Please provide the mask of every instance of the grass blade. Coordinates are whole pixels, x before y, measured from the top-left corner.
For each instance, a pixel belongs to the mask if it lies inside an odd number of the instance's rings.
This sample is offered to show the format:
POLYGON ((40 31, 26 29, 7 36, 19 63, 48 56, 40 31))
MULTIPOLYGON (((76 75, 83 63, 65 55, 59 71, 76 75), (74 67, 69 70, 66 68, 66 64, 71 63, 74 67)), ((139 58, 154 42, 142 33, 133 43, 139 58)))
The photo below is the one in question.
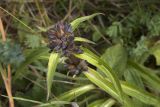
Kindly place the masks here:
POLYGON ((127 107, 133 107, 133 105, 131 101, 128 97, 128 96, 125 95, 124 98, 124 104, 121 102, 121 99, 118 94, 112 83, 107 79, 106 79, 97 72, 94 70, 90 68, 89 67, 89 71, 88 72, 84 72, 85 76, 92 82, 97 85, 97 86, 103 90, 107 93, 111 95, 112 97, 116 99, 121 103, 127 107))
POLYGON ((98 15, 103 14, 101 13, 96 13, 91 15, 78 18, 71 22, 72 30, 74 31, 79 25, 80 24, 85 21, 90 19, 98 15))
POLYGON ((138 73, 140 74, 142 78, 144 78, 145 81, 151 86, 159 92, 160 92, 159 88, 160 90, 160 78, 153 72, 151 72, 153 71, 143 66, 136 63, 137 62, 129 61, 129 65, 130 65, 136 69, 137 69, 138 73))
MULTIPOLYGON (((149 93, 141 89, 126 82, 121 81, 121 83, 120 81, 123 90, 125 94, 135 98, 142 102, 146 104, 154 105, 158 105, 160 101, 160 99, 149 93)), ((104 77, 94 70, 90 68, 89 67, 89 71, 88 72, 84 72, 85 76, 91 81, 103 90, 119 101, 120 101, 120 98, 115 89, 113 85, 108 78, 104 78, 104 77)), ((129 99, 125 96, 123 97, 125 98, 124 103, 126 104, 129 106, 129 105, 132 106, 132 104, 133 103, 131 102, 129 102, 131 104, 128 104, 128 100, 129 99)))
MULTIPOLYGON (((101 99, 97 100, 93 102, 86 106, 89 107, 100 107, 101 104, 105 102, 106 99, 101 99)), ((104 106, 103 105, 103 107, 104 107, 104 106)))
POLYGON ((71 104, 71 102, 68 102, 83 94, 94 89, 96 89, 96 87, 94 85, 90 84, 88 85, 83 86, 76 88, 75 88, 69 91, 64 93, 57 97, 51 100, 47 103, 46 103, 41 106, 45 105, 54 104, 57 102, 62 102, 64 104, 71 104), (57 100, 59 101, 56 101, 57 100))
POLYGON ((155 105, 160 105, 160 99, 155 97, 155 96, 145 91, 140 89, 137 87, 130 84, 126 82, 122 82, 122 87, 124 91, 126 94, 131 96, 143 102, 144 103, 153 105, 157 106, 155 105))
POLYGON ((55 72, 58 62, 59 58, 59 55, 60 57, 59 53, 51 53, 49 60, 48 65, 47 80, 47 99, 49 99, 50 94, 52 86, 52 82, 55 72))
POLYGON ((66 92, 58 97, 56 98, 59 100, 66 101, 70 101, 83 94, 94 89, 96 89, 96 87, 94 85, 90 84, 88 85, 82 86, 71 90, 67 92, 66 92))
POLYGON ((26 27, 27 28, 31 30, 32 32, 36 32, 34 30, 27 25, 22 21, 9 12, 5 9, 0 6, 0 10, 1 9, 11 16, 16 20, 26 27))
POLYGON ((36 107, 55 107, 55 105, 61 105, 72 104, 72 102, 62 101, 52 101, 52 102, 39 105, 36 107))
POLYGON ((96 43, 85 38, 79 37, 75 37, 74 41, 83 42, 94 44, 96 44, 96 43))
POLYGON ((88 72, 84 72, 85 76, 91 81, 103 90, 109 94, 116 99, 120 101, 120 98, 115 89, 111 82, 105 80, 103 76, 102 76, 97 72, 94 70, 90 68, 89 67, 89 71, 88 72))
MULTIPOLYGON (((14 100, 24 101, 37 104, 42 104, 42 102, 37 101, 24 98, 18 97, 13 97, 14 100)), ((2 95, 1 96, 9 98, 7 97, 9 96, 2 95)))
POLYGON ((114 71, 113 73, 113 71, 108 65, 108 64, 101 59, 90 51, 85 49, 83 54, 74 55, 77 56, 79 58, 86 60, 88 60, 86 61, 100 69, 106 76, 107 77, 109 77, 114 86, 116 90, 120 96, 121 98, 122 103, 123 101, 123 96, 122 92, 123 93, 121 88, 120 83, 117 76, 116 75, 114 71))
POLYGON ((117 102, 115 100, 110 98, 111 99, 109 99, 102 104, 101 105, 100 107, 111 107, 117 102))

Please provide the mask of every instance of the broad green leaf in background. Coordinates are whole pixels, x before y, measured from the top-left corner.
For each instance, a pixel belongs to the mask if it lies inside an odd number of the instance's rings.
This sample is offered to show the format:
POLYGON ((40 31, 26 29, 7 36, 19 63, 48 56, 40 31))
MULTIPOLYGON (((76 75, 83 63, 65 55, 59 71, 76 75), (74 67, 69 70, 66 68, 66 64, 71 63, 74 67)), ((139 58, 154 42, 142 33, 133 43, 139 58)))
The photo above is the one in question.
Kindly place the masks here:
POLYGON ((125 68, 126 68, 127 58, 127 53, 126 51, 121 44, 117 44, 117 45, 111 47, 107 49, 103 55, 102 54, 101 59, 103 59, 103 60, 108 62, 109 66, 114 70, 112 71, 115 71, 118 76, 121 77, 124 72, 125 68))
POLYGON ((48 100, 51 92, 52 84, 53 80, 52 82, 55 72, 59 59, 60 56, 59 53, 51 53, 48 63, 48 68, 47 77, 46 81, 47 79, 47 98, 48 100))
POLYGON ((136 69, 137 73, 141 75, 141 76, 148 84, 149 85, 151 86, 159 92, 160 92, 160 89, 159 91, 160 87, 160 83, 159 85, 160 81, 160 79, 154 72, 154 71, 141 65, 137 63, 132 61, 128 61, 130 66, 131 66, 136 69))
POLYGON ((100 28, 98 26, 94 25, 92 25, 94 29, 94 34, 93 32, 92 39, 94 41, 98 41, 102 36, 103 38, 104 39, 103 35, 104 36, 102 32, 101 34, 100 28))
MULTIPOLYGON (((125 70, 124 73, 124 77, 127 82, 141 88, 142 89, 144 89, 144 85, 141 77, 137 71, 134 70, 137 70, 132 67, 128 65, 125 70)), ((133 98, 134 105, 137 107, 145 107, 146 105, 140 101, 135 98, 133 98)))
POLYGON ((94 41, 98 41, 101 37, 99 32, 95 31, 92 36, 92 40, 94 41))
POLYGON ((140 40, 136 42, 136 47, 132 49, 131 56, 132 59, 139 62, 140 63, 144 63, 144 60, 145 62, 148 54, 149 54, 149 50, 147 44, 147 40, 145 39, 148 39, 144 36, 141 36, 140 40))
POLYGON ((111 26, 106 30, 106 34, 110 36, 111 37, 118 37, 118 35, 122 33, 122 26, 120 22, 113 22, 111 26))
POLYGON ((142 88, 143 89, 144 89, 144 85, 141 77, 138 72, 139 71, 135 71, 137 70, 135 69, 129 65, 127 65, 125 72, 124 70, 124 75, 125 79, 127 82, 135 85, 142 88))
POLYGON ((81 23, 94 17, 103 13, 96 13, 91 15, 78 18, 71 22, 72 30, 74 31, 81 23))

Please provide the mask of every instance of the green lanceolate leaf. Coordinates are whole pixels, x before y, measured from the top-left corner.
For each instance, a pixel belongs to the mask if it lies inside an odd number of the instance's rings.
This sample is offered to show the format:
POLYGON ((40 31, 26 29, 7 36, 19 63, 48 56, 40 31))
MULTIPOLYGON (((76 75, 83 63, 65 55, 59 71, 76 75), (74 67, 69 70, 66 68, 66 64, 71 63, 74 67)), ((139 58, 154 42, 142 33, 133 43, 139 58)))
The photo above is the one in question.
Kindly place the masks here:
POLYGON ((137 62, 129 61, 129 64, 136 69, 141 76, 150 86, 154 87, 154 89, 155 89, 159 92, 160 92, 159 88, 160 90, 160 79, 152 70, 145 67, 136 63, 137 62))
POLYGON ((59 105, 58 107, 60 106, 61 105, 65 105, 72 104, 72 102, 62 101, 53 101, 49 103, 45 103, 37 106, 38 107, 57 107, 56 105, 59 105))
POLYGON ((109 66, 112 67, 112 68, 116 73, 119 77, 121 77, 126 67, 127 59, 127 54, 125 50, 121 44, 116 44, 118 45, 115 45, 107 49, 103 55, 101 56, 101 60, 102 59, 108 62, 109 66))
MULTIPOLYGON (((28 102, 38 104, 42 104, 42 102, 33 100, 20 97, 13 97, 14 100, 16 100, 28 102)), ((4 97, 7 97, 8 99, 8 96, 1 95, 4 97)))
POLYGON ((124 77, 127 82, 135 85, 142 88, 143 89, 144 89, 144 85, 141 77, 139 74, 140 73, 137 73, 136 69, 135 69, 132 67, 128 65, 125 70, 124 77))
MULTIPOLYGON (((139 74, 139 73, 134 70, 137 70, 132 67, 128 65, 125 70, 124 73, 124 77, 127 82, 136 86, 144 90, 145 89, 144 86, 142 79, 142 78, 139 74)), ((138 107, 145 107, 146 105, 137 99, 136 98, 132 98, 132 102, 133 101, 135 106, 138 107)))
POLYGON ((123 96, 122 92, 123 93, 121 88, 120 83, 117 76, 116 75, 114 71, 113 73, 113 70, 108 66, 109 65, 93 53, 90 51, 86 49, 84 49, 84 53, 83 54, 75 55, 76 56, 79 58, 86 60, 86 61, 95 66, 103 72, 106 76, 107 77, 109 77, 114 86, 121 98, 121 101, 123 101, 123 96))
POLYGON ((94 70, 90 68, 89 68, 88 72, 84 72, 85 76, 91 81, 103 90, 109 94, 116 99, 120 101, 119 96, 116 91, 114 87, 111 82, 105 80, 105 78, 99 74, 99 73, 94 70))
MULTIPOLYGON (((137 87, 126 82, 121 81, 121 83, 120 81, 123 91, 125 94, 135 98, 140 101, 146 104, 155 105, 159 104, 160 100, 160 99, 153 95, 137 87)), ((84 72, 85 76, 92 82, 98 86, 100 88, 106 92, 119 101, 120 101, 120 97, 117 93, 113 85, 108 78, 104 78, 101 74, 94 70, 90 68, 89 67, 89 71, 88 72, 84 72)), ((130 100, 126 97, 128 96, 124 96, 124 103, 129 106, 133 107, 132 104, 133 103, 128 101, 130 100)))
MULTIPOLYGON (((86 106, 89 107, 100 107, 101 104, 105 102, 106 99, 101 99, 97 100, 86 106)), ((103 105, 103 107, 104 107, 104 106, 103 105)))
POLYGON ((94 44, 96 44, 94 42, 89 40, 85 38, 79 37, 75 37, 74 41, 83 42, 94 44))
POLYGON ((155 97, 155 96, 143 90, 138 88, 138 87, 132 85, 126 82, 122 82, 121 85, 122 83, 122 88, 126 94, 131 96, 141 101, 146 104, 148 104, 155 105, 155 106, 160 104, 160 99, 155 97))
POLYGON ((100 105, 100 107, 111 107, 117 102, 115 100, 110 98, 111 99, 106 100, 103 104, 100 105))
POLYGON ((88 85, 82 86, 71 90, 67 92, 66 92, 58 97, 57 98, 58 100, 63 101, 70 101, 83 94, 94 89, 96 89, 96 87, 94 85, 90 84, 88 85))
POLYGON ((81 23, 94 17, 103 13, 96 13, 91 15, 78 18, 71 22, 72 30, 74 31, 81 23))
POLYGON ((49 60, 48 65, 47 80, 47 99, 49 99, 50 94, 52 86, 52 82, 55 72, 58 62, 59 58, 59 55, 60 57, 59 53, 51 53, 49 60))
POLYGON ((133 105, 131 101, 130 100, 127 95, 124 95, 124 103, 121 102, 121 98, 118 94, 115 88, 111 82, 99 73, 96 71, 90 68, 89 67, 89 71, 88 72, 84 72, 85 76, 92 82, 97 85, 100 89, 104 90, 105 92, 109 94, 114 98, 120 102, 124 105, 126 105, 128 107, 133 107, 133 105))
POLYGON ((81 95, 85 93, 94 89, 95 89, 97 88, 93 85, 91 84, 87 84, 89 85, 86 85, 79 87, 73 89, 69 91, 64 93, 57 97, 53 99, 52 99, 47 103, 42 104, 41 106, 46 106, 53 105, 57 104, 55 105, 66 104, 71 104, 71 102, 69 102, 81 95))

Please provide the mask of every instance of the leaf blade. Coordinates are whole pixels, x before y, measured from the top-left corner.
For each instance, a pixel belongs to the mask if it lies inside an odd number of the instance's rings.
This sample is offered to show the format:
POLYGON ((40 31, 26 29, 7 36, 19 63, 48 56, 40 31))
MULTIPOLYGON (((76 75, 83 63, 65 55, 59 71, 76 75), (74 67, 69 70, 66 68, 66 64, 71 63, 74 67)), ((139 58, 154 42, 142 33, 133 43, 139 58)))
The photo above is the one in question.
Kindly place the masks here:
POLYGON ((109 65, 93 53, 92 52, 88 50, 84 50, 84 53, 82 54, 75 55, 76 57, 86 60, 91 64, 95 66, 101 70, 107 77, 109 77, 112 82, 118 93, 121 97, 121 101, 123 102, 123 96, 122 92, 123 94, 120 83, 117 76, 116 75, 114 71, 113 73, 113 70, 108 66, 109 65))
POLYGON ((91 15, 78 18, 71 22, 72 30, 74 31, 79 25, 81 23, 94 17, 103 13, 96 13, 91 15))
POLYGON ((85 38, 79 37, 75 37, 74 41, 83 42, 94 44, 96 44, 96 43, 85 38))
POLYGON ((138 73, 140 74, 143 79, 144 77, 144 79, 148 84, 149 85, 153 87, 159 92, 160 92, 159 87, 160 89, 160 83, 159 85, 160 81, 160 78, 153 72, 151 72, 153 71, 137 63, 132 61, 127 61, 129 62, 129 66, 130 64, 133 68, 137 69, 138 73))
POLYGON ((59 57, 60 56, 59 53, 51 53, 48 63, 48 67, 47 78, 47 99, 49 99, 50 94, 52 86, 52 80, 54 76, 56 68, 58 63, 59 57))
POLYGON ((96 88, 94 85, 90 84, 87 85, 83 86, 82 86, 71 90, 67 92, 66 92, 58 97, 56 98, 63 101, 70 101, 79 96, 87 92, 96 88))

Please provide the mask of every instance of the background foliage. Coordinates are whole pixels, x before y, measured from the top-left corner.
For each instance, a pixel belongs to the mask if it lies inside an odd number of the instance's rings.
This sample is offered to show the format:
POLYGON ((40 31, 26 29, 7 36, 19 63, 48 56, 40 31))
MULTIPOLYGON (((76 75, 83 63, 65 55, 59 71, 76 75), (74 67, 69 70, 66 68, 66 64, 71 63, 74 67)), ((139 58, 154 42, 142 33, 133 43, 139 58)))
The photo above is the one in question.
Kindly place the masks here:
MULTIPOLYGON (((2 19, 7 37, 7 41, 5 43, 0 40, 0 60, 1 64, 0 68, 1 72, 5 64, 11 64, 12 72, 12 92, 15 103, 15 107, 31 107, 35 106, 39 107, 43 106, 48 107, 70 107, 71 105, 74 107, 118 107, 122 106, 131 107, 160 107, 160 50, 160 7, 159 9, 160 1, 158 0, 79 0, 48 0, 44 1, 38 0, 2 0, 0 3, 0 16, 2 19), (48 42, 46 33, 46 30, 60 20, 70 23, 74 31, 75 39, 77 43, 81 42, 84 53, 75 55, 75 56, 88 62, 89 70, 75 77, 69 76, 68 72, 64 66, 64 58, 54 53, 49 54, 49 50, 47 47, 48 42)), ((8 107, 9 104, 5 87, 2 78, 0 78, 0 84, 1 92, 0 103, 2 107, 8 107)))

